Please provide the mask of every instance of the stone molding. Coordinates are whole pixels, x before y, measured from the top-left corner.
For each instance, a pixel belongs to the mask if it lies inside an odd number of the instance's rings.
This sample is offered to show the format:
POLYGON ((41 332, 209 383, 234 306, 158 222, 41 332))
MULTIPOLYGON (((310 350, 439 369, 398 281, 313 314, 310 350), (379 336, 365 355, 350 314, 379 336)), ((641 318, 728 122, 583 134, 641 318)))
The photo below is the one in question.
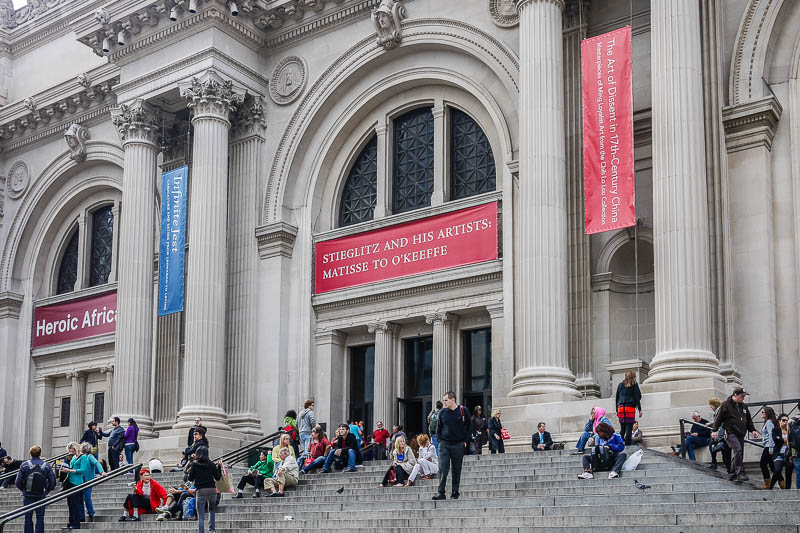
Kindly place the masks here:
POLYGON ((503 28, 511 28, 519 25, 519 15, 515 4, 515 0, 488 0, 488 10, 494 24, 503 28), (513 13, 509 13, 508 7, 513 8, 513 13))
POLYGON ((238 107, 233 117, 230 135, 231 142, 237 142, 255 137, 263 141, 265 139, 267 124, 263 103, 263 99, 259 96, 248 95, 243 104, 238 107))
POLYGON ((771 151, 772 144, 783 109, 776 96, 771 95, 762 99, 723 108, 722 117, 725 130, 727 149, 729 153, 756 147, 763 146, 771 151))
POLYGON ((766 85, 763 81, 766 54, 773 27, 777 19, 778 11, 783 5, 783 0, 749 0, 747 8, 742 18, 738 29, 730 68, 729 85, 729 102, 733 106, 761 96, 762 88, 766 85))
POLYGON ((192 77, 191 81, 179 84, 180 93, 182 98, 186 99, 187 105, 192 112, 192 121, 205 118, 213 118, 229 121, 236 108, 244 102, 245 90, 233 84, 232 80, 224 78, 214 70, 208 70, 199 77, 192 77))
POLYGON ((381 320, 367 323, 367 329, 368 333, 373 334, 377 332, 386 332, 393 333, 397 329, 397 325, 391 322, 387 321, 379 321, 381 320))
POLYGON ((112 122, 117 129, 123 145, 130 143, 145 143, 158 147, 159 133, 161 127, 160 118, 160 110, 142 99, 137 99, 129 103, 123 104, 111 110, 112 122))
POLYGON ((565 7, 565 0, 516 0, 517 11, 520 12, 530 4, 543 3, 550 3, 555 5, 563 11, 565 7))
POLYGON ((315 340, 317 345, 334 344, 343 347, 346 342, 347 334, 337 330, 319 329, 315 331, 315 340))
POLYGON ((307 64, 304 59, 298 56, 292 55, 284 58, 274 67, 269 83, 269 94, 271 99, 277 104, 282 105, 286 105, 291 103, 301 96, 306 84, 308 76, 308 69, 307 64), (293 75, 293 83, 294 87, 289 88, 286 83, 281 83, 281 78, 285 78, 290 75, 293 75))
POLYGON ((286 258, 291 258, 295 240, 297 235, 298 229, 297 227, 284 222, 279 222, 257 227, 255 233, 258 244, 259 254, 261 260, 279 256, 286 258))
POLYGON ((8 292, 0 293, 0 319, 4 319, 8 318, 15 319, 19 319, 22 304, 24 296, 16 293, 8 292))
POLYGON ((490 319, 503 318, 505 313, 505 305, 503 302, 499 302, 499 303, 487 305, 486 308, 487 312, 489 315, 490 319))
POLYGON ((454 317, 452 313, 437 311, 439 312, 429 313, 425 315, 425 320, 427 324, 442 323, 450 322, 454 317))
MULTIPOLYGON (((93 354, 113 352, 115 344, 115 333, 109 333, 103 335, 60 344, 52 345, 33 349, 31 354, 34 359, 48 358, 48 356, 52 356, 54 360, 61 361, 68 356, 75 355, 85 357, 93 354)), ((62 369, 60 373, 65 372, 62 369)))
POLYGON ((56 295, 39 299, 34 301, 34 307, 39 307, 72 301, 73 300, 78 300, 92 296, 103 294, 117 290, 117 283, 115 282, 80 290, 74 291, 69 293, 56 295))

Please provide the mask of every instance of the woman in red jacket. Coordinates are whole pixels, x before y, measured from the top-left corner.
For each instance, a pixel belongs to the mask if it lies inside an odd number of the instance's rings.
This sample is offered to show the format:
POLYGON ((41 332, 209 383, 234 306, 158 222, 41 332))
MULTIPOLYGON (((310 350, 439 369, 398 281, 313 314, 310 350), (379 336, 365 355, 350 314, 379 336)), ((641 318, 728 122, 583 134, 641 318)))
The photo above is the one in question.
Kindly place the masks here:
POLYGON ((140 471, 141 480, 137 483, 133 493, 128 495, 124 504, 125 511, 119 521, 140 521, 139 514, 153 513, 155 509, 165 504, 168 495, 165 489, 159 483, 152 479, 150 471, 146 468, 142 468, 140 471))

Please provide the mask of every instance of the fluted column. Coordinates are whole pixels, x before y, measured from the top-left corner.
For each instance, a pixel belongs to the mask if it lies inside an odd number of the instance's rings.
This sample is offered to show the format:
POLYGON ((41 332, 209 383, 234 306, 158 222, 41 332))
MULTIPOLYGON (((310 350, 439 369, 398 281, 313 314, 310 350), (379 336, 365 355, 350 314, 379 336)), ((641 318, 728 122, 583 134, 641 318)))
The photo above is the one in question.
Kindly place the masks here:
POLYGON ((510 396, 561 393, 576 396, 575 377, 568 368, 568 252, 563 71, 562 14, 564 0, 518 0, 517 5, 520 16, 520 141, 519 218, 518 278, 516 291, 515 348, 517 367, 510 396))
POLYGON ((255 402, 258 396, 253 371, 257 364, 258 293, 255 289, 258 284, 259 252, 255 232, 257 221, 259 170, 266 126, 264 110, 260 97, 249 97, 236 114, 230 147, 229 224, 228 230, 229 248, 227 363, 228 398, 227 407, 230 427, 245 433, 262 434, 260 418, 257 413, 255 402))
POLYGON ((656 354, 650 366, 649 383, 706 377, 721 378, 717 359, 712 351, 709 239, 705 151, 705 143, 699 3, 694 0, 653 0, 651 4, 652 54, 651 63, 658 66, 653 69, 653 197, 655 276, 656 354))
POLYGON ((70 441, 78 442, 82 435, 84 427, 86 406, 86 375, 79 372, 68 372, 65 377, 71 381, 70 425, 69 433, 70 441))
POLYGON ((374 411, 373 422, 382 421, 385 427, 398 423, 394 413, 394 371, 394 341, 395 325, 388 322, 376 322, 368 324, 368 331, 375 334, 374 377, 374 411))
POLYGON ((136 420, 143 436, 152 436, 151 391, 153 324, 153 262, 154 238, 153 234, 155 182, 157 170, 159 120, 157 110, 141 99, 112 110, 112 119, 122 139, 124 154, 122 213, 118 224, 121 245, 119 251, 117 318, 115 341, 115 369, 113 413, 124 420, 132 416, 136 420))
POLYGON ((438 312, 425 315, 426 323, 433 324, 433 349, 432 372, 432 399, 433 403, 442 398, 445 393, 452 389, 453 378, 452 373, 453 342, 452 335, 452 325, 455 317, 451 314, 444 312, 438 312))
POLYGON ((187 295, 183 406, 179 413, 176 428, 192 427, 196 416, 202 417, 205 425, 210 428, 229 429, 225 407, 226 372, 225 349, 227 273, 228 158, 230 115, 243 100, 243 92, 211 70, 202 76, 180 86, 181 92, 192 112, 192 123, 194 130, 193 151, 194 157, 190 174, 192 194, 189 217, 189 249, 186 288, 187 295))

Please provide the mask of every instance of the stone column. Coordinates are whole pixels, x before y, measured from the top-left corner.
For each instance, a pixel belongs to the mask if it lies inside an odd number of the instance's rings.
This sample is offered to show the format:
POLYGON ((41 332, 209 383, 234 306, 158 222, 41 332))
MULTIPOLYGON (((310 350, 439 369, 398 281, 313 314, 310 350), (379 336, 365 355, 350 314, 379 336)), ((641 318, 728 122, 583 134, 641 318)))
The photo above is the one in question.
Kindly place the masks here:
MULTIPOLYGON (((431 198, 431 206, 441 205, 450 198, 449 169, 449 159, 450 153, 448 148, 444 150, 436 150, 434 156, 434 183, 433 192, 431 198)), ((434 145, 437 146, 449 147, 449 134, 447 125, 449 121, 449 114, 446 107, 442 101, 437 101, 432 109, 432 113, 434 120, 434 145)))
POLYGON ((396 329, 394 324, 383 321, 368 323, 368 331, 375 334, 374 377, 374 408, 373 425, 378 421, 384 421, 384 427, 397 423, 393 407, 395 398, 393 372, 395 359, 394 348, 394 336, 396 329))
POLYGON ((111 418, 113 411, 113 391, 114 369, 114 364, 109 364, 100 369, 101 374, 104 374, 106 383, 105 387, 104 412, 104 416, 105 420, 99 421, 96 421, 105 428, 107 420, 111 418))
POLYGON ((154 407, 153 411, 155 429, 159 431, 171 428, 175 422, 175 418, 179 408, 180 372, 180 333, 182 313, 173 313, 165 316, 158 316, 156 320, 156 343, 154 407))
POLYGON ((259 254, 255 231, 257 224, 259 173, 266 126, 264 111, 260 97, 250 97, 236 114, 230 149, 229 172, 230 177, 229 194, 229 224, 228 228, 229 254, 227 345, 227 409, 231 427, 243 433, 262 435, 260 418, 255 410, 258 393, 252 374, 257 365, 258 293, 256 289, 258 282, 259 254))
POLYGON ((560 393, 576 397, 575 377, 568 368, 568 252, 563 71, 562 12, 564 5, 563 0, 517 0, 520 17, 520 139, 519 218, 515 223, 519 230, 519 247, 516 259, 517 271, 515 326, 515 350, 517 365, 510 396, 560 393))
POLYGON ((86 408, 86 375, 79 372, 69 372, 64 376, 71 381, 70 427, 69 433, 70 437, 70 441, 78 442, 83 434, 85 420, 86 420, 85 412, 86 408))
POLYGON ((693 0, 654 0, 651 4, 652 52, 651 63, 659 67, 653 69, 653 168, 656 342, 656 355, 652 361, 648 383, 710 377, 721 379, 718 362, 712 351, 709 239, 706 179, 705 144, 699 4, 693 0))
POLYGON ((228 156, 230 117, 236 106, 243 102, 244 92, 212 70, 180 86, 181 92, 192 112, 192 123, 194 130, 193 150, 194 158, 190 173, 192 196, 190 205, 189 250, 186 287, 187 297, 183 403, 175 429, 192 427, 195 417, 201 416, 206 427, 229 430, 225 408, 226 369, 225 352, 227 272, 228 156))
POLYGON ((112 119, 120 134, 124 152, 122 215, 114 224, 119 228, 121 246, 119 252, 117 320, 115 342, 116 381, 113 388, 116 395, 113 402, 114 413, 123 420, 133 416, 143 436, 152 436, 153 424, 151 412, 151 389, 153 330, 153 265, 154 233, 152 227, 155 216, 154 210, 155 184, 157 173, 158 137, 159 123, 157 110, 141 99, 112 110, 112 119))
POLYGON ((506 397, 510 390, 513 377, 513 367, 512 363, 508 358, 505 349, 505 331, 506 323, 504 315, 504 305, 501 303, 486 306, 491 322, 491 350, 492 372, 492 396, 493 400, 498 400, 506 397))
POLYGON ((315 369, 317 368, 314 378, 315 413, 318 421, 327 423, 327 433, 332 434, 335 426, 346 420, 347 415, 346 408, 347 400, 345 390, 345 344, 347 335, 337 330, 320 330, 315 333, 316 353, 315 369))
POLYGON ((34 402, 32 424, 31 444, 39 444, 42 449, 42 457, 50 457, 52 446, 55 382, 53 378, 43 376, 34 378, 34 402))
POLYGON ((451 328, 453 315, 445 312, 438 312, 425 315, 426 323, 433 324, 433 350, 432 373, 432 402, 434 403, 442 398, 444 394, 453 388, 452 364, 453 348, 451 328))

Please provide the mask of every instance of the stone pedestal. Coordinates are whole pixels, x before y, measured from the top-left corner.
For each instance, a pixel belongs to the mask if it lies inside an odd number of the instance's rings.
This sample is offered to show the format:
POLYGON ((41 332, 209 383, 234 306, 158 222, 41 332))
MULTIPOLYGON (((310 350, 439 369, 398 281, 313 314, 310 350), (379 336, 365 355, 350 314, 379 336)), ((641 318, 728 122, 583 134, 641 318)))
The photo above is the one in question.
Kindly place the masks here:
POLYGON ((374 406, 373 425, 379 421, 383 422, 385 427, 390 426, 395 423, 396 418, 394 408, 395 395, 394 390, 394 374, 393 370, 395 365, 394 338, 396 329, 395 325, 387 322, 375 322, 368 325, 368 331, 375 334, 374 371, 374 406))

